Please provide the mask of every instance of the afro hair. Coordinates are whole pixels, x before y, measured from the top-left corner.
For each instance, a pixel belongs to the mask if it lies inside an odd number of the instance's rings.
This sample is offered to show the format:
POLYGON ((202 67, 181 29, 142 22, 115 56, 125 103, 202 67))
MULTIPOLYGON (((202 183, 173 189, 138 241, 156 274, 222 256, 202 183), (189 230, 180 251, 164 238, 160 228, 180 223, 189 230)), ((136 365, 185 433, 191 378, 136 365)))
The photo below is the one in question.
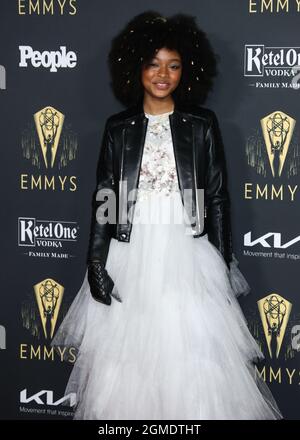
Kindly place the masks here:
POLYGON ((111 85, 117 99, 127 107, 134 105, 142 100, 144 92, 141 80, 141 70, 143 65, 150 61, 162 47, 177 51, 181 57, 183 70, 180 83, 172 95, 175 101, 192 103, 200 105, 204 103, 213 87, 213 79, 218 73, 217 69, 218 55, 214 52, 205 32, 198 28, 195 17, 180 13, 168 18, 155 11, 148 11, 134 17, 113 40, 108 57, 109 68, 111 76, 111 85))

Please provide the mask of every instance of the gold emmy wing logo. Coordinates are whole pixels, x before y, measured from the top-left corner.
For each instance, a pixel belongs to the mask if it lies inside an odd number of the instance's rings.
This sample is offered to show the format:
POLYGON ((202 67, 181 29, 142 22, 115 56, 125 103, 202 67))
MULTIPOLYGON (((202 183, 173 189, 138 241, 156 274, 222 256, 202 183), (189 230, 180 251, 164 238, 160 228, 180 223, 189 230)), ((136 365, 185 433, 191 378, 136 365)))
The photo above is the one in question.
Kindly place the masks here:
POLYGON ((295 176, 299 173, 300 155, 300 151, 297 139, 293 136, 296 122, 292 117, 281 111, 274 111, 260 120, 261 129, 254 129, 253 133, 246 139, 246 152, 248 165, 255 169, 258 174, 264 177, 268 176, 268 170, 271 170, 273 178, 282 178, 285 173, 288 178, 295 176))
POLYGON ((65 116, 59 111, 52 107, 48 106, 34 114, 34 119, 37 132, 46 168, 53 168, 54 164, 60 137, 61 135, 64 120, 65 116))
POLYGON ((281 176, 283 168, 293 133, 296 121, 285 113, 279 111, 275 111, 264 118, 260 121, 268 156, 273 177, 277 176, 281 176))
POLYGON ((32 165, 41 168, 43 164, 47 170, 56 168, 60 169, 68 165, 70 161, 74 160, 76 157, 78 146, 77 134, 71 129, 71 125, 65 123, 65 115, 58 110, 51 106, 46 106, 33 115, 34 124, 29 123, 28 127, 23 130, 21 144, 23 153, 23 157, 30 161, 32 165))
POLYGON ((38 306, 39 312, 41 319, 45 337, 47 339, 52 338, 54 333, 57 320, 64 292, 64 287, 54 280, 50 278, 48 278, 34 285, 34 290, 36 299, 38 306))
POLYGON ((275 354, 277 359, 278 358, 289 318, 292 306, 290 302, 275 292, 271 294, 261 299, 257 302, 260 315, 269 352, 271 359, 275 354))

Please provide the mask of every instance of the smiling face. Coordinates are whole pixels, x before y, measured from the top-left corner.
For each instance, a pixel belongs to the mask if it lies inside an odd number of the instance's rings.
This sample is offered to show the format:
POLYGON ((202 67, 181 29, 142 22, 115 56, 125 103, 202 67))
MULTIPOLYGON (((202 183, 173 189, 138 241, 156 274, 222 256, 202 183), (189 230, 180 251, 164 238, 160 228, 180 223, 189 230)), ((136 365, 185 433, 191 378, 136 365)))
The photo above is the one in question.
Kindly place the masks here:
POLYGON ((177 87, 180 81, 182 73, 182 64, 180 55, 177 51, 166 49, 168 48, 161 48, 151 60, 142 67, 141 79, 144 89, 144 95, 146 99, 165 101, 171 99, 171 94, 177 87))

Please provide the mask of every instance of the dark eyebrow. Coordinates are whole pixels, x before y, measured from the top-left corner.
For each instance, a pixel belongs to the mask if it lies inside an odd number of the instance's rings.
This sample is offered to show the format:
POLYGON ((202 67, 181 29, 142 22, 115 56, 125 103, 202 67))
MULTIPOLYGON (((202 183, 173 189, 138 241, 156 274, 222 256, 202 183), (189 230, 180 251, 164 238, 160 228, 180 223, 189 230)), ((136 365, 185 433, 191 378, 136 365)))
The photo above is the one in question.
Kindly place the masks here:
MULTIPOLYGON (((180 62, 182 61, 178 58, 176 58, 168 60, 171 62, 172 61, 176 61, 180 62)), ((160 59, 154 56, 152 59, 155 59, 160 60, 160 59)))

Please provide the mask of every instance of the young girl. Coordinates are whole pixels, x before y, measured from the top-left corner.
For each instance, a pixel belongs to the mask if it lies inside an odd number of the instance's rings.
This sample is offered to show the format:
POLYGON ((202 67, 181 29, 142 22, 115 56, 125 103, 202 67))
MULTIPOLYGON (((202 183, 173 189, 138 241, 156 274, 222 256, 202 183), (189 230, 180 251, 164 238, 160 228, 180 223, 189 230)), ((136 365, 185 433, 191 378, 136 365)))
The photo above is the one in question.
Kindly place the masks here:
POLYGON ((255 373, 254 360, 264 358, 251 333, 235 296, 249 292, 249 285, 237 267, 238 263, 232 251, 229 198, 224 150, 217 119, 213 111, 201 106, 212 86, 216 72, 216 57, 204 32, 198 28, 193 17, 181 14, 168 18, 152 11, 136 16, 113 41, 109 59, 115 95, 129 108, 107 119, 100 155, 97 178, 97 194, 94 198, 93 216, 88 254, 88 268, 82 285, 52 344, 78 347, 78 355, 66 391, 77 393, 76 419, 272 419, 281 418, 280 412, 267 386, 255 373))

